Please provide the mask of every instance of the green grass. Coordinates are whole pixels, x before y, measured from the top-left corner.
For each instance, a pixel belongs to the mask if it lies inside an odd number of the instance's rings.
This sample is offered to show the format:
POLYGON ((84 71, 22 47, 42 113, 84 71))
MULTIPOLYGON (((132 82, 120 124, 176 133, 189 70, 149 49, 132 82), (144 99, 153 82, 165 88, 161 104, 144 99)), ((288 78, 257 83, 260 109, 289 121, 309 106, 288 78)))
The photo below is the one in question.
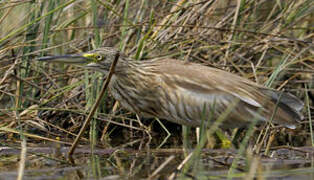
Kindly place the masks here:
MULTIPOLYGON (((313 10, 314 4, 312 0, 286 1, 279 0, 273 1, 188 1, 184 0, 170 1, 131 1, 127 0, 113 1, 92 0, 88 1, 65 0, 29 1, 11 1, 5 0, 0 3, 0 138, 11 139, 14 144, 19 141, 36 142, 41 137, 47 142, 58 137, 64 137, 63 141, 72 142, 75 137, 72 135, 78 133, 84 119, 93 105, 104 79, 103 75, 69 65, 46 64, 34 61, 35 58, 47 55, 85 52, 104 45, 115 47, 136 60, 169 57, 216 67, 245 77, 265 86, 290 92, 305 102, 304 114, 306 118, 299 131, 283 141, 277 136, 271 146, 293 144, 295 137, 303 137, 304 140, 297 143, 305 146, 314 144, 313 125, 313 57, 313 27, 314 17, 313 10), (19 132, 20 136, 14 137, 19 132)), ((202 149, 207 148, 208 133, 212 135, 224 119, 219 119, 206 130, 202 129, 199 144, 195 141, 193 128, 182 127, 171 124, 167 127, 165 121, 143 120, 144 126, 137 122, 135 115, 120 107, 113 112, 114 99, 107 93, 92 122, 89 131, 85 133, 83 142, 89 139, 93 149, 100 145, 100 135, 105 127, 109 133, 102 143, 110 147, 120 147, 125 143, 134 148, 143 148, 143 144, 137 143, 133 144, 134 139, 152 137, 152 147, 168 148, 175 144, 184 149, 187 157, 192 147, 194 154, 185 166, 183 173, 191 173, 196 176, 198 170, 207 168, 202 162, 202 149)), ((261 137, 250 127, 242 139, 237 157, 249 158, 245 152, 249 139, 259 139, 260 150, 264 150, 267 143, 260 143, 262 138, 267 139, 273 131, 268 131, 261 137)), ((96 156, 91 159, 93 169, 92 176, 100 177, 99 163, 96 156)), ((225 177, 234 177, 236 167, 236 159, 225 177)), ((137 168, 138 173, 142 170, 137 168)))

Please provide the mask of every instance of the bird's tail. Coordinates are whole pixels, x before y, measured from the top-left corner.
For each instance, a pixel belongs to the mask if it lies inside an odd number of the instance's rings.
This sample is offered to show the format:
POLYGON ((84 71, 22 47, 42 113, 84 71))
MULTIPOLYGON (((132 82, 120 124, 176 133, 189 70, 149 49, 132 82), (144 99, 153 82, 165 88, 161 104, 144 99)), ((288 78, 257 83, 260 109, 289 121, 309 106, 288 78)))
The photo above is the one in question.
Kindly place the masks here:
POLYGON ((263 93, 264 93, 269 96, 276 105, 277 103, 279 108, 288 114, 293 118, 294 122, 294 124, 304 119, 304 117, 301 112, 304 106, 304 103, 299 99, 293 95, 289 93, 278 91, 270 89, 262 89, 263 93))

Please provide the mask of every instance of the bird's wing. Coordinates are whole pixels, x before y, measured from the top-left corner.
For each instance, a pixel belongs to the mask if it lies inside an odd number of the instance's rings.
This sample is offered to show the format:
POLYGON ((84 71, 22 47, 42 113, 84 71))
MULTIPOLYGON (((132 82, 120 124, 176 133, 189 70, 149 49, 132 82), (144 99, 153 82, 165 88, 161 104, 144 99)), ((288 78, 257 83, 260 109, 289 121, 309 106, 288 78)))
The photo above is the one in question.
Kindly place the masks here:
MULTIPOLYGON (((238 101, 238 103, 230 115, 234 119, 247 122, 256 117, 260 120, 265 121, 269 120, 276 108, 276 101, 279 101, 278 92, 273 90, 264 88, 246 79, 228 72, 192 63, 188 63, 170 59, 161 60, 159 63, 163 63, 164 68, 160 70, 161 78, 165 88, 170 88, 166 90, 170 95, 168 98, 170 102, 177 102, 179 107, 176 112, 183 112, 184 110, 188 110, 186 114, 181 114, 182 117, 188 119, 194 115, 201 112, 204 104, 211 105, 215 104, 215 111, 222 114, 233 101, 238 101)), ((295 124, 297 119, 301 119, 298 112, 303 105, 289 95, 284 93, 281 97, 278 109, 275 116, 274 122, 288 126, 295 124), (296 105, 289 105, 291 100, 296 105)))
POLYGON ((261 107, 263 110, 264 101, 257 98, 263 99, 262 94, 258 92, 256 87, 251 85, 254 84, 243 78, 224 71, 190 63, 186 64, 186 63, 174 60, 176 61, 176 63, 164 61, 161 63, 164 63, 163 68, 160 72, 160 81, 165 92, 161 95, 166 96, 167 101, 164 109, 171 109, 171 113, 164 115, 169 116, 175 114, 174 119, 181 119, 195 122, 195 117, 198 117, 198 122, 199 122, 205 106, 215 106, 215 112, 219 114, 223 113, 233 102, 238 101, 238 103, 230 115, 235 119, 243 121, 243 123, 247 123, 252 117, 257 116, 259 120, 266 120, 266 118, 255 112, 261 107))
POLYGON ((263 100, 267 100, 265 95, 259 91, 260 87, 256 84, 246 79, 228 72, 214 68, 212 68, 192 63, 183 62, 169 59, 168 61, 164 60, 163 63, 167 63, 166 64, 165 68, 161 70, 165 81, 168 85, 173 84, 185 90, 185 91, 189 91, 195 96, 200 94, 205 95, 211 97, 214 95, 229 96, 237 97, 242 101, 252 106, 260 108, 264 105, 263 100), (177 63, 169 62, 171 61, 175 61, 177 63))

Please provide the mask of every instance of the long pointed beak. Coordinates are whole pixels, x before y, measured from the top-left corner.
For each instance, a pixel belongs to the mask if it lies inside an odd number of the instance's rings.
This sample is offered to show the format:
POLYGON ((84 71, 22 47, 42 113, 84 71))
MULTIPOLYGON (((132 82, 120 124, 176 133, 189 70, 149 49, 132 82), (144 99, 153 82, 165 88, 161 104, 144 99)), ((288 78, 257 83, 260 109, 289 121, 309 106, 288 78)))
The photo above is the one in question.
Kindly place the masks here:
POLYGON ((85 57, 82 55, 60 55, 58 56, 47 56, 36 59, 39 61, 52 62, 68 63, 71 64, 85 64, 89 63, 89 59, 85 57))

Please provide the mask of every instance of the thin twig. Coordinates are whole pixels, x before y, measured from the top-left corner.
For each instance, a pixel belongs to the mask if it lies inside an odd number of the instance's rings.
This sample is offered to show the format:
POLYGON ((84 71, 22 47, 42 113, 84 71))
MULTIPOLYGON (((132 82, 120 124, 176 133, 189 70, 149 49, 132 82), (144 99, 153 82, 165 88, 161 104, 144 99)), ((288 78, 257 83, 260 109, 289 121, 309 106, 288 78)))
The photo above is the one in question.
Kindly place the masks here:
POLYGON ((81 129, 80 130, 80 131, 73 143, 68 153, 68 156, 71 157, 74 152, 75 149, 80 138, 85 130, 87 126, 90 122, 98 106, 99 105, 102 98, 105 93, 105 91, 107 88, 109 84, 111 78, 114 72, 115 67, 118 61, 120 54, 118 51, 113 62, 111 65, 108 76, 107 77, 103 85, 102 90, 90 112, 81 129))
POLYGON ((17 180, 22 180, 24 175, 25 167, 26 157, 27 151, 26 140, 27 139, 23 138, 21 144, 21 148, 20 159, 19 164, 18 175, 17 180))
POLYGON ((176 156, 172 155, 166 159, 154 172, 150 175, 148 179, 154 179, 161 170, 168 164, 169 164, 169 162, 173 160, 175 157, 176 156))

